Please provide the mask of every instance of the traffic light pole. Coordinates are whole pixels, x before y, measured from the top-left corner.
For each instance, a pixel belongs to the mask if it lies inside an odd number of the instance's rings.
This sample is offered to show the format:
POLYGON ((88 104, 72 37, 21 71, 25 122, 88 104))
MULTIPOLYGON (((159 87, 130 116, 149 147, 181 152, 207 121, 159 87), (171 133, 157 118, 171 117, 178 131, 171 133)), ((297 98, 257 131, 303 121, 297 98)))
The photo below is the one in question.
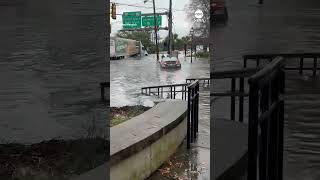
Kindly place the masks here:
POLYGON ((173 42, 172 37, 172 0, 170 0, 169 9, 169 17, 168 21, 169 25, 168 24, 169 30, 169 38, 168 49, 168 53, 170 56, 171 58, 172 52, 172 46, 173 42))
POLYGON ((159 55, 158 40, 157 30, 156 17, 156 13, 155 4, 155 0, 153 0, 153 9, 154 13, 153 11, 154 15, 154 27, 155 37, 156 47, 157 61, 159 61, 159 55))

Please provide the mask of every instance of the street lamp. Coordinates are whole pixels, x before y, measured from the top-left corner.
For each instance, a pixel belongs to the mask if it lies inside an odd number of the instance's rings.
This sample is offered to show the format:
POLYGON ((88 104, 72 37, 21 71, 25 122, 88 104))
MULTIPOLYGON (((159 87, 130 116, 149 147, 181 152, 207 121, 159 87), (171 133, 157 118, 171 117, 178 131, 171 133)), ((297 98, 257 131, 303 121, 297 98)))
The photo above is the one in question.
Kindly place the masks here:
POLYGON ((192 64, 192 60, 193 46, 193 39, 194 31, 193 26, 190 31, 191 39, 191 62, 192 64))

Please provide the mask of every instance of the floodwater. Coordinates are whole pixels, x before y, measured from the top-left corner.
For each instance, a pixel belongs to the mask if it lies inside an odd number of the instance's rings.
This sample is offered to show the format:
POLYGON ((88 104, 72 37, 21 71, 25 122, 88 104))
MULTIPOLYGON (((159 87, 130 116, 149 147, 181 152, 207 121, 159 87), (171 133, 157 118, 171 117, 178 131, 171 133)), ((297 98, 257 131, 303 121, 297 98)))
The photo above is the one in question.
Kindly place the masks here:
MULTIPOLYGON (((265 5, 259 6, 257 0, 246 0, 242 1, 230 0, 228 2, 229 20, 227 24, 217 24, 212 27, 212 39, 214 50, 213 58, 211 62, 211 66, 215 71, 219 70, 234 69, 242 67, 242 55, 248 54, 267 53, 313 52, 319 52, 320 46, 320 1, 316 0, 307 0, 303 1, 295 0, 284 0, 280 1, 274 0, 265 0, 265 5)), ((320 137, 319 128, 310 128, 319 126, 319 121, 300 118, 288 118, 285 123, 285 140, 284 179, 292 180, 307 179, 319 179, 320 157, 320 144, 316 137, 320 137)), ((296 88, 300 90, 300 96, 288 96, 290 103, 295 102, 296 112, 307 113, 305 116, 311 116, 320 108, 307 111, 301 104, 299 108, 299 99, 302 104, 306 101, 310 102, 310 97, 304 97, 303 85, 306 83, 297 83, 296 88)), ((314 86, 320 83, 318 78, 308 86, 314 86)), ((222 87, 225 85, 216 85, 222 87)), ((316 99, 320 98, 312 96, 316 99)), ((288 108, 294 107, 290 105, 288 108)))
POLYGON ((156 60, 155 55, 150 55, 141 57, 110 61, 110 107, 116 107, 128 105, 138 105, 153 106, 153 102, 154 98, 147 96, 141 96, 141 87, 173 84, 184 83, 186 78, 203 77, 209 77, 210 72, 209 61, 205 59, 201 59, 197 58, 195 61, 193 58, 193 63, 191 64, 190 58, 185 59, 181 54, 181 69, 167 69, 165 70, 161 69, 159 64, 156 60))
MULTIPOLYGON (((111 106, 139 105, 152 106, 154 105, 153 101, 160 101, 157 98, 143 95, 141 93, 141 87, 172 84, 185 83, 185 78, 190 78, 209 77, 209 61, 204 59, 193 60, 193 63, 190 62, 190 58, 185 59, 182 57, 181 63, 183 67, 179 70, 162 70, 156 61, 154 55, 152 55, 139 58, 132 58, 123 60, 113 61, 110 62, 110 80, 111 84, 110 91, 110 102, 111 106)), ((210 102, 209 87, 200 87, 199 122, 199 133, 197 142, 193 144, 190 150, 187 150, 185 142, 181 145, 176 153, 172 156, 168 162, 164 164, 161 168, 150 177, 149 180, 182 179, 187 179, 210 180, 210 120, 210 102), (166 173, 162 171, 169 167, 170 165, 170 170, 166 173), (172 164, 168 165, 170 161, 172 164)))
POLYGON ((54 138, 73 138, 84 137, 91 133, 105 133, 106 123, 106 109, 100 102, 100 94, 99 83, 106 80, 105 41, 105 6, 104 2, 78 0, 70 1, 6 0, 0 2, 0 118, 0 143, 16 142, 27 143, 33 143, 54 138), (87 132, 91 125, 96 128, 96 132, 87 132))

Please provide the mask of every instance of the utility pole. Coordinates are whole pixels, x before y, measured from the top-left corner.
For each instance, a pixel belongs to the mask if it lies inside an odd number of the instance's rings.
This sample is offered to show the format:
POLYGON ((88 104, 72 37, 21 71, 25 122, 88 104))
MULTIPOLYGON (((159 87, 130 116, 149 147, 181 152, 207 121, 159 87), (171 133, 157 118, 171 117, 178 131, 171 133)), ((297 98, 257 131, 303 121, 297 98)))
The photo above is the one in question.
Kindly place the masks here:
POLYGON ((172 0, 170 0, 169 3, 169 17, 168 21, 169 25, 168 24, 169 30, 169 38, 168 49, 168 53, 170 56, 171 58, 172 54, 172 47, 173 41, 172 37, 173 39, 172 32, 172 0))
POLYGON ((156 49, 157 57, 157 61, 159 61, 159 55, 158 40, 157 28, 156 19, 156 13, 155 4, 155 0, 153 0, 153 9, 154 13, 153 11, 154 17, 154 29, 155 35, 156 49))

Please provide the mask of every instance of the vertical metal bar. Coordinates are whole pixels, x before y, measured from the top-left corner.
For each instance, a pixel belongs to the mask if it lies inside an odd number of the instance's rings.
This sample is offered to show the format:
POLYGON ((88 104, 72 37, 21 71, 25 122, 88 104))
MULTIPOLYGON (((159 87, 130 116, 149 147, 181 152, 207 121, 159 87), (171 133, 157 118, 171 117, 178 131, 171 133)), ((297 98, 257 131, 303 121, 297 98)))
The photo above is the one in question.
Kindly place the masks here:
POLYGON ((255 83, 251 83, 250 85, 249 96, 249 123, 248 144, 248 163, 247 176, 247 180, 256 180, 257 178, 257 153, 258 127, 258 89, 255 83))
POLYGON ((248 58, 244 57, 243 66, 243 68, 246 68, 247 66, 247 59, 248 58))
POLYGON ((258 58, 257 57, 256 62, 257 67, 261 66, 260 65, 260 59, 258 58))
POLYGON ((190 91, 191 97, 190 95, 191 100, 190 98, 191 104, 191 141, 193 144, 194 140, 194 90, 192 86, 190 89, 191 93, 190 91))
POLYGON ((157 88, 158 92, 157 93, 159 98, 160 92, 160 88, 159 87, 157 88))
POLYGON ((172 87, 174 88, 174 100, 176 97, 176 86, 172 87))
MULTIPOLYGON (((268 150, 269 138, 268 138, 270 133, 269 132, 269 118, 268 118, 264 120, 263 121, 261 125, 260 124, 261 130, 260 152, 259 157, 259 176, 260 180, 266 180, 267 178, 267 171, 268 163, 267 159, 268 155, 268 150)), ((269 102, 270 96, 269 98, 270 93, 270 91, 269 93, 270 87, 268 83, 267 85, 262 88, 261 94, 260 106, 261 104, 261 111, 264 112, 268 111, 269 109, 269 102)))
MULTIPOLYGON (((231 96, 231 120, 235 120, 235 98, 234 94, 231 96)), ((235 92, 235 88, 236 84, 235 78, 232 78, 231 81, 231 93, 236 93, 235 92)))
POLYGON ((314 61, 313 70, 313 76, 315 77, 316 76, 317 66, 317 57, 314 57, 314 61))
POLYGON ((170 86, 170 99, 172 99, 172 86, 170 86))
POLYGON ((299 72, 301 76, 303 73, 304 59, 302 56, 300 59, 300 63, 299 72))
MULTIPOLYGON (((278 176, 278 180, 282 180, 283 178, 283 144, 284 138, 283 134, 284 128, 284 101, 283 99, 280 103, 279 112, 279 139, 278 164, 278 172, 279 170, 278 176)), ((285 72, 282 70, 280 73, 280 94, 282 94, 283 95, 285 91, 285 72)))
POLYGON ((187 121, 187 149, 190 149, 190 133, 191 135, 190 131, 191 127, 190 129, 190 119, 191 121, 190 114, 191 109, 190 102, 191 104, 190 91, 190 87, 188 87, 188 107, 187 114, 188 112, 187 121))
POLYGON ((243 94, 239 97, 239 122, 243 122, 243 115, 244 117, 243 112, 244 96, 241 96, 244 95, 244 78, 242 77, 241 76, 239 84, 240 88, 240 93, 243 94))
POLYGON ((196 132, 200 132, 198 131, 199 119, 199 98, 200 94, 199 87, 199 83, 197 86, 197 98, 196 105, 197 103, 196 112, 196 132))

